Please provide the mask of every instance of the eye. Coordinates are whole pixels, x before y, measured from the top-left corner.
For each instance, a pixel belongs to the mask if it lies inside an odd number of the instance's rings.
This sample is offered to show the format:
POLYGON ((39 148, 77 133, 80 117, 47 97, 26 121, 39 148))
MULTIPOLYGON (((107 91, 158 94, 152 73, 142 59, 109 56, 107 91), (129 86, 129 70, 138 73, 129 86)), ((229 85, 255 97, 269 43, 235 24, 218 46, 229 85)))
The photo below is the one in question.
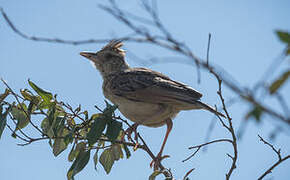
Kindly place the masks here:
POLYGON ((106 55, 105 53, 105 58, 108 59, 110 59, 116 55, 110 54, 112 53, 107 53, 106 55))

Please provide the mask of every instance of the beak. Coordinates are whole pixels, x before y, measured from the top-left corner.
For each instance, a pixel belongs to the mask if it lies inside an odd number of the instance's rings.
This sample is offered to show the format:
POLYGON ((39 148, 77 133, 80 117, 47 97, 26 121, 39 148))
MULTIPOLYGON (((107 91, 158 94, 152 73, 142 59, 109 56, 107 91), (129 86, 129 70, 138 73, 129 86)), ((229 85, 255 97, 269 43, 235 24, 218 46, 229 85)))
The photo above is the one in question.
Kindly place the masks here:
POLYGON ((89 59, 93 56, 97 55, 95 53, 85 52, 80 52, 80 55, 89 59))

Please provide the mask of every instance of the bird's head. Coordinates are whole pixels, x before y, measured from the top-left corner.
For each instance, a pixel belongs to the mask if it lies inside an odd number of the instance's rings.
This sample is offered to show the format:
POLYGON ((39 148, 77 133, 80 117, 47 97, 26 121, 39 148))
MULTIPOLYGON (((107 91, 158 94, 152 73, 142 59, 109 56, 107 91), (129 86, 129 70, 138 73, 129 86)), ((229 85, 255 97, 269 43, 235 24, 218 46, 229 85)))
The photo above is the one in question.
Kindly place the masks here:
POLYGON ((119 48, 124 44, 120 41, 116 40, 113 40, 110 42, 99 51, 95 53, 89 52, 82 52, 79 54, 90 60, 97 69, 99 70, 103 77, 110 74, 115 73, 122 71, 123 71, 129 68, 129 66, 125 61, 124 56, 125 58, 125 51, 119 48))

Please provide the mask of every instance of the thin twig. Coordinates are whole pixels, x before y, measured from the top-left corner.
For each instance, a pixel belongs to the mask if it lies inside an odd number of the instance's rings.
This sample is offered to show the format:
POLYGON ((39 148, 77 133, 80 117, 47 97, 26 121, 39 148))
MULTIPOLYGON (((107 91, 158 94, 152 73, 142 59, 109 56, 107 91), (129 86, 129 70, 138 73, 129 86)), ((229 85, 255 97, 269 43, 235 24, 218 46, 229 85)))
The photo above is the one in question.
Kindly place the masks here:
POLYGON ((268 169, 266 169, 268 170, 264 172, 258 179, 258 180, 262 180, 266 175, 271 173, 273 169, 283 162, 288 159, 290 159, 290 155, 289 155, 285 157, 275 163, 268 169))
POLYGON ((219 140, 215 140, 208 142, 202 144, 189 147, 188 149, 196 149, 193 154, 186 158, 187 159, 182 160, 182 162, 184 162, 190 159, 196 155, 196 153, 201 149, 199 148, 205 147, 210 144, 221 142, 228 142, 232 143, 232 140, 228 139, 217 139, 219 140))
MULTIPOLYGON (((149 155, 152 159, 153 160, 157 159, 156 158, 150 149, 145 141, 139 133, 137 133, 138 139, 139 137, 142 142, 145 148, 145 150, 149 155)), ((172 174, 169 172, 167 170, 161 163, 161 161, 158 165, 160 169, 163 173, 166 178, 172 178, 172 174)))
POLYGON ((209 53, 210 47, 211 37, 211 33, 209 33, 208 40, 207 53, 206 60, 208 66, 209 64, 209 53))
POLYGON ((191 172, 195 170, 195 168, 190 169, 188 172, 187 172, 183 178, 183 180, 186 180, 190 173, 193 173, 191 172))
POLYGON ((284 112, 287 117, 289 117, 290 110, 286 101, 285 102, 286 97, 285 99, 279 92, 276 92, 275 95, 276 98, 280 104, 280 105, 284 112))
MULTIPOLYGON (((156 158, 155 156, 143 138, 140 134, 141 133, 137 133, 137 137, 142 141, 143 145, 140 145, 143 148, 140 148, 147 152, 150 157, 153 159, 151 160, 155 160, 156 158)), ((166 170, 168 169, 164 167, 161 163, 161 162, 158 164, 160 169, 165 176, 167 178, 171 178, 172 176, 172 174, 166 170)), ((119 116, 115 116, 112 118, 120 120, 126 124, 129 128, 132 127, 128 122, 128 121, 124 119, 119 116)), ((135 145, 134 148, 136 145, 136 143, 132 140, 134 145, 135 145)), ((139 149, 139 145, 137 146, 139 149)))
MULTIPOLYGON (((230 116, 225 104, 225 101, 222 95, 222 90, 221 85, 222 87, 222 81, 219 77, 218 75, 215 75, 218 81, 219 87, 218 94, 222 103, 223 109, 226 115, 228 122, 228 128, 227 128, 230 133, 232 137, 231 143, 232 143, 234 154, 234 156, 233 156, 229 154, 227 155, 232 158, 232 163, 230 168, 227 174, 226 175, 226 180, 229 180, 233 172, 236 167, 236 164, 238 156, 237 139, 233 126, 232 122, 232 118, 230 116)), ((221 119, 218 115, 217 117, 221 120, 221 119)))
MULTIPOLYGON (((151 34, 143 29, 136 27, 128 18, 130 17, 125 17, 125 14, 119 9, 114 1, 110 1, 111 7, 100 5, 99 7, 115 17, 126 25, 136 33, 134 34, 141 36, 137 38, 130 36, 124 36, 117 39, 125 41, 150 43, 167 49, 181 54, 188 57, 193 60, 199 70, 199 67, 213 71, 217 74, 216 68, 209 66, 207 62, 195 56, 187 46, 175 40, 172 35, 168 36, 168 31, 162 26, 158 23, 161 23, 160 20, 156 20, 158 27, 166 36, 171 38, 162 37, 151 34), (166 39, 170 44, 165 43, 166 39)), ((261 107, 263 111, 285 123, 290 124, 290 119, 282 115, 269 107, 268 107, 260 102, 252 95, 247 91, 247 88, 243 88, 238 85, 227 78, 221 75, 221 77, 225 85, 237 94, 239 94, 241 98, 250 103, 256 106, 261 107)), ((90 43, 105 43, 111 40, 109 39, 93 39, 76 41, 66 40, 55 38, 46 38, 31 36, 27 35, 16 28, 16 27, 8 17, 2 8, 1 13, 5 20, 8 24, 11 29, 17 34, 26 39, 34 41, 41 41, 53 43, 61 43, 65 44, 78 45, 90 43)), ((154 9, 147 12, 155 13, 151 15, 153 18, 157 17, 156 13, 154 9)), ((228 76, 230 74, 224 73, 228 76)), ((198 69, 198 75, 200 74, 198 69)))
POLYGON ((9 118, 11 119, 15 126, 16 127, 15 130, 12 132, 16 134, 16 131, 17 130, 21 133, 24 137, 28 139, 33 139, 27 135, 27 134, 22 131, 23 130, 19 128, 17 129, 16 129, 17 128, 17 122, 15 122, 15 118, 10 114, 12 113, 8 113, 9 118))
POLYGON ((271 148, 278 157, 278 159, 276 163, 275 163, 264 172, 258 179, 258 180, 262 180, 265 176, 271 173, 273 169, 283 162, 288 159, 290 159, 290 155, 288 155, 283 158, 282 158, 281 154, 280 149, 277 150, 274 146, 265 140, 259 135, 258 136, 262 142, 271 148))
POLYGON ((43 130, 40 130, 38 126, 37 126, 32 122, 30 117, 29 115, 22 105, 22 102, 21 104, 17 94, 13 91, 7 83, 1 78, 1 80, 4 84, 9 90, 15 98, 19 105, 21 109, 25 114, 27 119, 28 119, 30 124, 38 131, 42 134, 40 135, 44 135, 45 134, 41 131, 43 130))
POLYGON ((85 122, 86 120, 80 116, 78 116, 80 115, 76 113, 71 106, 62 102, 60 102, 60 106, 61 105, 65 107, 72 113, 73 117, 76 117, 82 121, 85 122))
POLYGON ((23 141, 27 142, 31 141, 20 136, 16 133, 14 131, 9 124, 6 124, 6 125, 11 132, 14 133, 15 136, 23 141))
POLYGON ((185 159, 181 161, 183 162, 188 161, 190 159, 195 156, 200 149, 202 147, 197 147, 197 149, 193 152, 195 153, 193 153, 188 157, 185 159))
POLYGON ((228 142, 232 143, 232 140, 228 139, 217 139, 219 140, 214 140, 209 142, 198 145, 192 146, 187 149, 193 149, 205 146, 213 143, 222 142, 228 142))
POLYGON ((260 142, 261 141, 265 144, 272 148, 272 149, 276 154, 277 155, 279 160, 281 160, 282 159, 280 149, 278 150, 271 144, 266 141, 259 135, 257 136, 260 138, 260 142))

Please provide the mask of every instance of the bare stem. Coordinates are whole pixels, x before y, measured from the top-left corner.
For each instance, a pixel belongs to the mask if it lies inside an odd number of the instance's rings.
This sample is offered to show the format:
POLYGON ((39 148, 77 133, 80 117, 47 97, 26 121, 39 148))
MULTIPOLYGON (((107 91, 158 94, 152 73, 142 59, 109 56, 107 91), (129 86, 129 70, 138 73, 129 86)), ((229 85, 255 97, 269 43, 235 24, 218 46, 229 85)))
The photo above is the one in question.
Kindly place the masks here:
POLYGON ((19 99, 17 94, 13 91, 7 83, 1 78, 1 80, 4 84, 9 90, 15 98, 19 105, 21 109, 25 114, 27 119, 28 119, 30 124, 38 131, 39 131, 41 135, 45 135, 44 134, 40 128, 32 122, 30 116, 27 112, 22 105, 22 104, 19 99))
POLYGON ((259 135, 258 136, 260 140, 261 141, 272 149, 275 154, 277 155, 278 159, 275 163, 264 172, 258 179, 258 180, 262 180, 265 176, 271 173, 273 169, 283 162, 288 159, 290 159, 290 155, 288 155, 283 158, 282 158, 280 149, 277 150, 274 146, 265 140, 259 135))

